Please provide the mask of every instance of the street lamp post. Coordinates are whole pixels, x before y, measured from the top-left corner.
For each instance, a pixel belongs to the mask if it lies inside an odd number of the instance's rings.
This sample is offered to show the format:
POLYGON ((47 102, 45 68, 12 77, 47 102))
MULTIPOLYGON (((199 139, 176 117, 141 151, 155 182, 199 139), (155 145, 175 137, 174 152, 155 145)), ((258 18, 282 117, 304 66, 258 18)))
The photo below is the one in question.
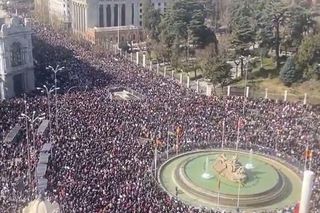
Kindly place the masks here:
MULTIPOLYGON (((60 67, 58 64, 55 69, 54 67, 53 69, 53 67, 49 65, 46 69, 51 70, 53 73, 54 71, 54 87, 57 88, 57 74, 58 72, 63 70, 66 67, 60 67)), ((58 114, 57 99, 57 90, 55 90, 55 119, 56 127, 58 127, 58 114)))
POLYGON ((245 89, 247 87, 248 73, 248 65, 250 62, 251 56, 249 55, 245 60, 245 89))
POLYGON ((28 121, 25 121, 30 123, 30 126, 33 138, 32 136, 32 142, 34 147, 36 146, 35 141, 34 127, 34 123, 39 120, 40 121, 44 119, 45 113, 42 113, 37 116, 36 117, 36 113, 35 111, 32 112, 32 116, 29 116, 24 113, 21 114, 21 117, 26 119, 28 121))
MULTIPOLYGON (((28 120, 29 119, 25 118, 26 132, 27 148, 27 154, 28 170, 28 175, 27 173, 28 179, 28 184, 30 191, 30 201, 31 199, 31 187, 32 189, 31 182, 32 184, 31 179, 31 173, 30 156, 30 144, 29 135, 28 120)), ((26 115, 27 113, 27 106, 26 95, 24 95, 25 112, 26 115)))
POLYGON ((248 65, 250 61, 251 56, 250 55, 246 57, 242 55, 239 58, 239 60, 241 64, 241 71, 243 74, 243 67, 245 67, 245 71, 244 88, 244 97, 245 99, 243 103, 243 114, 245 113, 245 109, 246 95, 247 84, 248 72, 248 65))
POLYGON ((31 171, 30 152, 30 143, 29 130, 28 123, 30 123, 31 130, 33 138, 33 142, 32 142, 34 147, 36 146, 35 142, 34 129, 34 124, 37 120, 41 120, 44 119, 44 113, 39 114, 41 115, 35 116, 35 112, 36 113, 34 110, 31 117, 26 114, 27 112, 27 104, 25 99, 25 113, 22 113, 20 117, 25 119, 26 129, 27 148, 28 167, 28 178, 30 194, 30 199, 32 194, 32 190, 31 171))
POLYGON ((45 85, 43 85, 43 88, 39 87, 36 88, 41 91, 41 92, 46 94, 47 96, 48 113, 49 127, 49 141, 51 144, 52 134, 51 136, 52 132, 51 116, 50 103, 50 97, 51 93, 59 89, 54 86, 52 86, 49 90, 48 87, 45 85))

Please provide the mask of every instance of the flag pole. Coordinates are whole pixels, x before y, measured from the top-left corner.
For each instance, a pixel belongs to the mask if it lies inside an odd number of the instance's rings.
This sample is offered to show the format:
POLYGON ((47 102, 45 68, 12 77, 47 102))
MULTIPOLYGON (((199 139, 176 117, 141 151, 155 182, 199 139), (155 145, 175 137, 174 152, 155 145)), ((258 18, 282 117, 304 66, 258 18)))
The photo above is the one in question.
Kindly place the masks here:
POLYGON ((179 137, 177 133, 176 136, 176 156, 178 153, 178 149, 179 147, 178 148, 179 144, 178 146, 179 142, 179 137))
POLYGON ((307 163, 309 152, 309 147, 307 142, 305 153, 304 152, 305 156, 304 169, 305 172, 307 168, 307 163))
POLYGON ((237 134, 236 149, 237 152, 238 148, 240 137, 240 127, 239 122, 240 124, 240 117, 238 120, 237 130, 237 134))
POLYGON ((155 168, 154 175, 156 179, 157 169, 157 143, 156 141, 155 148, 155 152, 154 156, 155 168))
POLYGON ((167 160, 169 157, 169 131, 167 131, 167 141, 166 146, 167 160))
POLYGON ((222 132, 222 138, 221 146, 222 150, 224 147, 225 133, 225 118, 223 118, 223 125, 222 123, 223 127, 222 132))
POLYGON ((219 175, 218 184, 218 202, 217 203, 219 209, 220 206, 220 188, 221 186, 220 177, 219 175))
POLYGON ((238 184, 238 189, 237 202, 237 208, 239 208, 240 198, 240 181, 238 184))

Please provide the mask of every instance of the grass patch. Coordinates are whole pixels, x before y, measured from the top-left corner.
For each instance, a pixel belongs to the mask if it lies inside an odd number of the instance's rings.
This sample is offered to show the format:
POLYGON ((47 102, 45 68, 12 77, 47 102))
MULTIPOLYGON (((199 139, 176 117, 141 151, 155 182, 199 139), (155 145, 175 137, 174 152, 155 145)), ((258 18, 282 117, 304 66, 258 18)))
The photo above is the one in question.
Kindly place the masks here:
POLYGON ((273 60, 272 58, 263 58, 262 63, 262 67, 260 67, 261 65, 259 61, 256 65, 258 65, 253 69, 252 73, 247 74, 250 76, 248 78, 254 79, 257 78, 269 78, 276 77, 278 74, 279 73, 277 69, 276 70, 276 65, 273 60))
MULTIPOLYGON (((307 93, 307 102, 313 104, 320 104, 320 81, 312 80, 306 81, 302 83, 295 83, 290 87, 284 86, 279 78, 274 78, 270 79, 268 78, 264 79, 260 78, 258 79, 248 80, 247 84, 251 89, 255 97, 264 97, 266 89, 268 89, 268 97, 272 99, 277 99, 279 100, 284 98, 284 92, 286 89, 288 93, 287 98, 288 101, 303 101, 305 93, 307 93)), ((233 86, 240 87, 244 87, 244 80, 242 80, 232 85, 233 86)))

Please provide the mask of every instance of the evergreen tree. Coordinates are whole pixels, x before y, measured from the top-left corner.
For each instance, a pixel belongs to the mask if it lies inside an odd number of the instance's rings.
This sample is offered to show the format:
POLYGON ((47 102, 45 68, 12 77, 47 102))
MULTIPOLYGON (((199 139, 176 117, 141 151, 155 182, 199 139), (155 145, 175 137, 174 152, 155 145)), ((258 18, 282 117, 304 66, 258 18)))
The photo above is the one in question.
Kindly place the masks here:
POLYGON ((173 46, 185 46, 190 42, 196 45, 207 45, 209 42, 216 41, 213 31, 210 31, 205 24, 205 17, 206 15, 204 6, 202 3, 195 0, 182 0, 180 1, 174 1, 170 9, 162 20, 161 25, 162 34, 161 32, 162 39, 169 47, 173 46))
POLYGON ((149 37, 149 38, 154 40, 159 41, 160 30, 159 30, 161 19, 161 15, 160 10, 156 10, 152 5, 151 0, 144 0, 143 3, 143 26, 149 37))
POLYGON ((239 17, 238 22, 237 20, 237 25, 234 25, 232 36, 232 40, 231 42, 232 44, 235 48, 237 53, 241 55, 245 53, 243 52, 250 47, 250 45, 254 44, 256 35, 255 36, 255 31, 250 22, 249 17, 243 16, 245 17, 239 17))
POLYGON ((221 88, 223 89, 223 87, 229 84, 231 80, 231 70, 232 66, 226 62, 226 60, 224 56, 223 55, 219 55, 219 56, 207 58, 204 63, 203 62, 202 68, 204 71, 204 76, 208 79, 214 84, 220 84, 221 88))
POLYGON ((280 0, 271 0, 269 5, 268 6, 266 13, 271 15, 269 17, 271 22, 273 25, 275 41, 274 42, 274 46, 276 57, 276 67, 279 68, 280 66, 280 45, 281 43, 280 28, 283 24, 284 25, 286 18, 286 9, 280 0))
POLYGON ((296 56, 297 60, 296 59, 298 66, 304 68, 305 75, 306 74, 311 71, 315 71, 316 70, 311 68, 313 67, 319 63, 320 59, 320 34, 310 36, 306 37, 302 40, 301 44, 298 49, 298 51, 296 56))
POLYGON ((297 81, 299 77, 299 73, 295 66, 294 59, 293 57, 289 57, 284 65, 281 69, 280 74, 280 78, 285 85, 287 86, 291 86, 291 84, 297 81))
POLYGON ((287 15, 289 32, 291 41, 293 46, 298 47, 300 44, 303 38, 303 34, 307 32, 309 29, 309 24, 310 20, 312 22, 311 16, 310 15, 306 9, 302 7, 294 5, 288 9, 287 15))

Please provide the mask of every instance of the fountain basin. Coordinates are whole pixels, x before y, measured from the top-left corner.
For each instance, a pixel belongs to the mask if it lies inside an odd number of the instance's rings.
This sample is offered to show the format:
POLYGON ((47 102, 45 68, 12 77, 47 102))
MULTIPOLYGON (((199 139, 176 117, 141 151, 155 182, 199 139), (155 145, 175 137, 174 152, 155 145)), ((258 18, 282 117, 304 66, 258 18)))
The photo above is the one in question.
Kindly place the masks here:
MULTIPOLYGON (((213 169, 212 164, 219 155, 223 152, 230 156, 234 155, 236 151, 218 150, 204 151, 200 151, 185 153, 167 161, 160 168, 158 174, 159 181, 164 190, 171 194, 174 192, 174 186, 183 192, 178 197, 191 205, 212 208, 216 208, 219 200, 219 207, 226 209, 234 210, 237 203, 237 198, 238 184, 230 181, 225 178, 219 176, 213 169), (203 172, 203 163, 209 157, 209 170, 206 172, 214 176, 209 179, 202 178, 203 172)), ((276 209, 288 206, 293 205, 300 199, 301 179, 291 168, 271 158, 254 154, 253 159, 254 169, 248 171, 249 178, 245 185, 241 187, 239 200, 241 210, 255 210, 253 211, 276 209)), ((248 153, 237 152, 240 161, 244 166, 248 161, 248 153)))

